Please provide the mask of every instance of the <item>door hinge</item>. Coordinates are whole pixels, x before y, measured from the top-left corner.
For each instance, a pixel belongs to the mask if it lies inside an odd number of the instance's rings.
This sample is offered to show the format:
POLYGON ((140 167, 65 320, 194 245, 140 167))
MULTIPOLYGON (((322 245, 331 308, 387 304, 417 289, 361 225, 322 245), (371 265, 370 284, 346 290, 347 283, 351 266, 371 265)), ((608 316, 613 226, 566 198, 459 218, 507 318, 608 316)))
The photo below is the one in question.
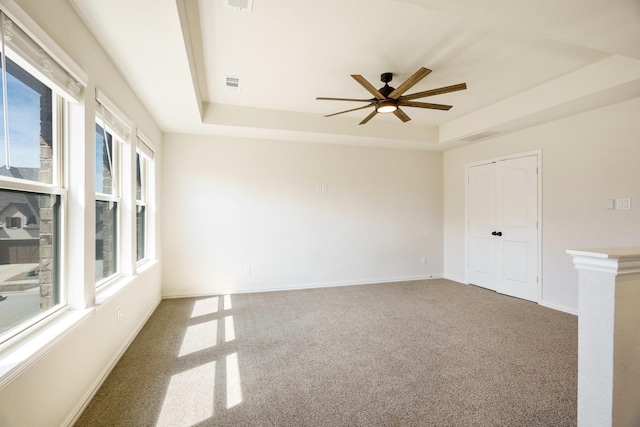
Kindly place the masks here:
POLYGON ((537 276, 536 279, 536 283, 539 283, 539 276, 537 276))
POLYGON ((538 175, 538 167, 536 167, 536 175, 538 175))

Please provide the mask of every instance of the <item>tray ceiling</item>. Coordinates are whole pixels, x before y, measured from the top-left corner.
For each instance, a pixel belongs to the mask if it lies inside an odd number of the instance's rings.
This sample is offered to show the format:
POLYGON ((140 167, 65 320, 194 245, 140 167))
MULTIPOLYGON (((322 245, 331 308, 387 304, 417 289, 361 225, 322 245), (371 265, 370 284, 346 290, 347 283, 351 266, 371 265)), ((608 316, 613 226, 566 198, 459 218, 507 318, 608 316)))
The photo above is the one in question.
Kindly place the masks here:
POLYGON ((164 131, 444 150, 467 142, 460 140, 475 133, 490 130, 499 134, 640 95, 640 44, 632 42, 640 39, 640 8, 635 1, 592 0, 579 3, 581 8, 550 0, 534 2, 500 0, 464 1, 409 0, 323 1, 254 0, 251 12, 226 7, 224 0, 112 0, 105 2, 70 0, 164 131), (405 107, 412 120, 403 124, 394 115, 378 115, 364 126, 357 125, 368 113, 368 109, 328 118, 322 116, 362 105, 338 101, 316 101, 316 96, 358 98, 371 97, 350 75, 361 74, 376 87, 381 87, 380 73, 392 71, 396 86, 421 67, 434 71, 414 87, 411 92, 466 82, 468 90, 431 97, 427 101, 454 105, 448 112, 405 107), (225 77, 241 77, 241 91, 225 90, 225 77))

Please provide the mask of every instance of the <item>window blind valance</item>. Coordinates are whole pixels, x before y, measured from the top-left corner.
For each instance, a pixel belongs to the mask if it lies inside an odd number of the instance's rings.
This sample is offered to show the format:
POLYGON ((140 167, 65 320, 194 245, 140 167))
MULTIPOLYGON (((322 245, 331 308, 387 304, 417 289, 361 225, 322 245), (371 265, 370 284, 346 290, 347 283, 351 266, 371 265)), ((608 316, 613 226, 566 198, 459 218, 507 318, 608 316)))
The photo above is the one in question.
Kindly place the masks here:
POLYGON ((132 122, 100 91, 96 88, 96 97, 97 107, 96 112, 99 117, 103 120, 104 124, 109 126, 110 130, 114 133, 121 139, 126 142, 131 142, 131 134, 134 127, 132 122))
POLYGON ((140 151, 143 154, 150 159, 153 159, 154 153, 155 151, 153 147, 150 143, 148 138, 138 129, 136 130, 137 140, 137 147, 140 151))
POLYGON ((2 46, 6 51, 7 56, 22 66, 26 65, 44 82, 48 84, 59 93, 69 99, 78 102, 80 101, 86 85, 81 82, 61 63, 52 57, 44 47, 30 36, 4 12, 0 10, 2 46))

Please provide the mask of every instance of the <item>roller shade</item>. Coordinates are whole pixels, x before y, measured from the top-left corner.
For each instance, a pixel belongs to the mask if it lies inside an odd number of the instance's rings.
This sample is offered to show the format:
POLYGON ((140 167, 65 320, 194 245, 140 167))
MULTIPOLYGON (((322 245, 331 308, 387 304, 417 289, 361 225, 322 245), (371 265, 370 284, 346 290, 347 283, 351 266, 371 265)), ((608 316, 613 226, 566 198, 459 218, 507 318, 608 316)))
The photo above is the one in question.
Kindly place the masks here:
POLYGON ((122 140, 129 143, 131 139, 131 134, 134 127, 132 122, 100 91, 96 88, 96 99, 97 103, 96 114, 101 118, 105 125, 109 126, 110 131, 116 135, 122 140))
POLYGON ((84 84, 74 77, 65 65, 53 58, 45 48, 31 37, 3 11, 0 11, 0 19, 2 23, 2 40, 6 55, 20 65, 28 65, 30 69, 34 71, 37 77, 50 86, 63 96, 76 102, 80 101, 85 88, 84 84))
POLYGON ((140 152, 150 159, 153 159, 154 155, 154 151, 155 151, 153 147, 150 143, 148 139, 138 128, 136 132, 137 136, 137 147, 140 152))

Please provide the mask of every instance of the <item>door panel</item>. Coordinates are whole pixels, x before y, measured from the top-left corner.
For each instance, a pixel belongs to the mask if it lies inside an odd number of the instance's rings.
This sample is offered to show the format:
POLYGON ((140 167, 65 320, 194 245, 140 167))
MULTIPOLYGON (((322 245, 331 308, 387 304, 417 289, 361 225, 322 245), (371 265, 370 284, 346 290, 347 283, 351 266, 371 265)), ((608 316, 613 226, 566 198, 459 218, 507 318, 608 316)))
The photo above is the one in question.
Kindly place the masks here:
POLYGON ((474 259, 475 261, 475 271, 477 274, 488 275, 493 275, 493 243, 492 239, 486 239, 476 238, 475 241, 476 255, 474 259))
POLYGON ((528 258, 528 251, 529 245, 525 242, 517 242, 505 240, 503 242, 503 279, 508 281, 525 283, 527 282, 528 264, 526 261, 528 258))
POLYGON ((507 201, 503 205, 503 224, 506 226, 526 226, 527 222, 527 199, 530 195, 526 192, 527 184, 526 170, 518 169, 504 171, 503 178, 503 201, 507 201))
POLYGON ((475 208, 473 219, 475 226, 492 226, 494 221, 492 203, 485 203, 485 201, 493 201, 494 181, 493 173, 478 171, 479 173, 474 178, 474 191, 475 199, 473 204, 475 208))
POLYGON ((471 243, 469 253, 469 280, 473 284, 495 290, 495 279, 494 240, 491 234, 493 230, 495 221, 494 197, 495 189, 495 180, 494 165, 490 164, 469 168, 469 194, 470 198, 468 210, 469 216, 469 239, 471 243))
POLYGON ((497 225, 502 234, 499 240, 502 251, 500 277, 496 279, 496 291, 513 296, 534 301, 538 300, 537 259, 538 254, 537 209, 538 196, 537 161, 537 156, 530 156, 496 162, 497 205, 497 225))

